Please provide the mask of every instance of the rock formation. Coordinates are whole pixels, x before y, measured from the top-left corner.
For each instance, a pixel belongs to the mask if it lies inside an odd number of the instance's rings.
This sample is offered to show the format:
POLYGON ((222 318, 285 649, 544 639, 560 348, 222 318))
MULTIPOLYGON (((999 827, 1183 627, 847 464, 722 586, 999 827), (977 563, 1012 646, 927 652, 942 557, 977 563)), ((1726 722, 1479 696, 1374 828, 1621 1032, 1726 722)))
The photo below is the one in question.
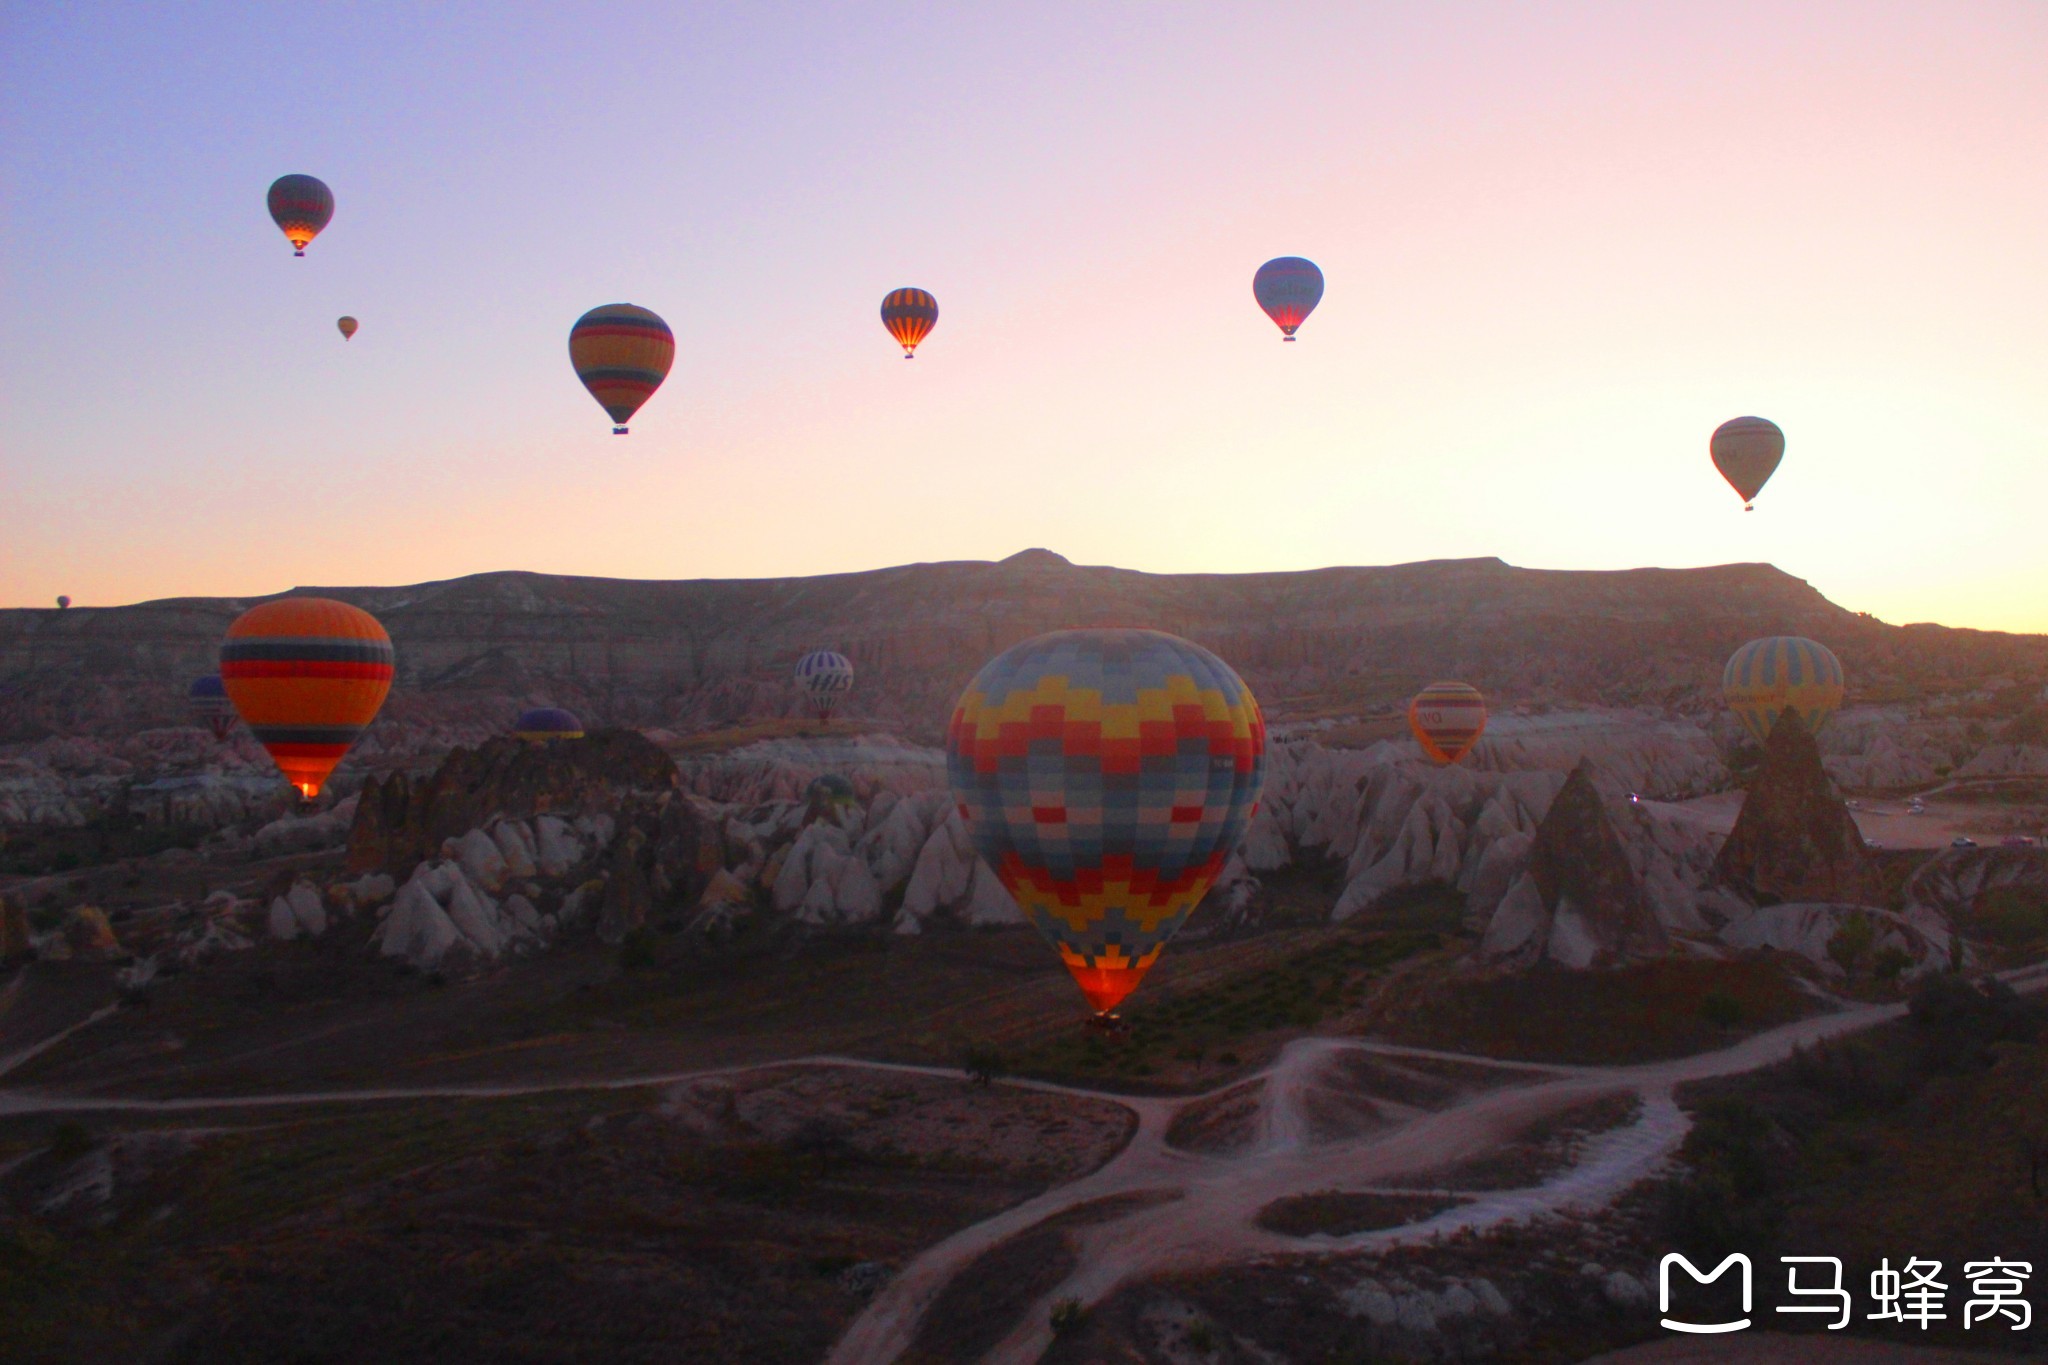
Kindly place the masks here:
POLYGON ((670 791, 679 783, 675 764, 664 751, 636 731, 595 731, 580 740, 537 746, 505 736, 490 740, 475 749, 456 748, 430 777, 418 782, 401 773, 365 784, 349 838, 348 870, 357 873, 379 870, 403 879, 421 861, 437 853, 443 841, 481 827, 494 817, 529 818, 559 809, 579 813, 616 808, 630 793, 670 791))
POLYGON ((1645 899, 1642 883, 1585 764, 1571 771, 1534 834, 1527 871, 1508 889, 1489 923, 1480 951, 1486 958, 1524 965, 1544 959, 1575 970, 1607 966, 1662 953, 1670 946, 1667 935, 1645 899))
POLYGON ((1823 768, 1819 750, 1808 728, 1789 709, 1777 722, 1737 819, 1716 860, 1713 871, 1718 881, 1750 903, 1761 906, 1785 902, 1880 903, 1881 878, 1856 824, 1823 768))

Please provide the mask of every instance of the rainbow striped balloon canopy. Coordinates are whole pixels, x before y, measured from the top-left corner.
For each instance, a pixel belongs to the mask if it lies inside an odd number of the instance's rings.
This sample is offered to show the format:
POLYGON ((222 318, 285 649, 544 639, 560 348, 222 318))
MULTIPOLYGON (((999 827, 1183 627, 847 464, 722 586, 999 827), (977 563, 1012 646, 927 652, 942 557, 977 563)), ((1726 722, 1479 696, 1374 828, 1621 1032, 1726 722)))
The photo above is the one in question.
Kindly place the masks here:
POLYGON ((672 331, 657 314, 643 307, 621 303, 592 308, 574 323, 569 339, 570 358, 578 378, 614 422, 614 434, 626 435, 628 422, 661 385, 673 364, 675 346, 672 331))
POLYGON ((1450 765, 1458 762, 1476 745, 1486 726, 1487 714, 1482 694, 1475 688, 1460 681, 1440 681, 1423 688, 1411 701, 1408 712, 1411 729, 1425 753, 1440 764, 1450 765))
POLYGON ((230 627, 220 651, 220 676, 234 707, 284 775, 309 800, 315 798, 339 761, 377 714, 391 687, 395 655, 388 634, 374 616, 347 603, 316 597, 289 597, 265 602, 244 613, 230 627))
POLYGON ((915 349, 936 325, 938 309, 934 296, 920 288, 906 287, 891 291, 885 298, 881 307, 881 316, 887 330, 904 349, 904 359, 915 359, 915 349))
POLYGON ((1107 1014, 1134 989, 1219 875, 1257 806, 1265 770, 1266 733, 1262 713, 1249 688, 1228 665, 1207 650, 1169 634, 1136 628, 1057 631, 1019 644, 985 665, 958 701, 947 735, 948 777, 975 845, 1042 935, 1054 946, 1097 1013, 1107 1014))
POLYGON ((514 737, 533 743, 542 743, 583 738, 584 730, 581 720, 568 710, 557 707, 538 707, 524 710, 517 716, 513 728, 514 737))
POLYGON ((1324 275, 1313 262, 1300 257, 1283 257, 1269 260, 1255 272, 1254 291, 1258 304, 1281 330, 1285 341, 1294 342, 1296 331, 1318 304, 1324 292, 1324 275))
POLYGON ((1817 733, 1841 703, 1845 691, 1844 674, 1838 659, 1823 644, 1801 637, 1767 637, 1749 641, 1733 653, 1724 669, 1722 685, 1725 700, 1759 744, 1766 743, 1778 719, 1788 705, 1797 712, 1808 729, 1817 733))

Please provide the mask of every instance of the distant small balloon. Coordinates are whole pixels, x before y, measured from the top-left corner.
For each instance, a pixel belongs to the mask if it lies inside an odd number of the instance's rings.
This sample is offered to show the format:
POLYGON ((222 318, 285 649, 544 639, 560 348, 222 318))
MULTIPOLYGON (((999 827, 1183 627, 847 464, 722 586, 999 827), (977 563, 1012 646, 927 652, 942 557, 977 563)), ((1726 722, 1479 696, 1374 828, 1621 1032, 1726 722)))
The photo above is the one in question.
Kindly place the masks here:
POLYGON ((570 357, 577 376, 614 422, 614 434, 627 435, 627 422, 660 386, 672 367, 675 347, 672 331, 656 313, 639 306, 621 303, 591 308, 573 325, 569 340, 570 357))
POLYGON ((352 339, 359 327, 357 319, 352 316, 344 315, 338 319, 337 324, 338 329, 345 339, 352 339))
POLYGON ((195 679, 188 687, 188 707, 192 715, 203 725, 207 727, 218 741, 226 742, 237 717, 219 674, 210 674, 195 679))
POLYGON ((1444 681, 1429 684, 1411 700, 1408 713, 1411 729, 1424 751, 1439 764, 1455 765, 1476 745, 1486 726, 1487 714, 1482 694, 1469 684, 1456 681, 1444 681))
POLYGON ((1324 292, 1324 277, 1318 266, 1305 258, 1283 257, 1270 260, 1259 268, 1254 277, 1254 294, 1259 305, 1281 330, 1285 341, 1294 342, 1296 331, 1318 304, 1324 292))
POLYGON ((887 330, 904 350, 904 359, 914 359, 917 346, 934 328, 939 315, 935 297, 921 288, 906 287, 891 291, 884 299, 881 309, 881 316, 887 330))
POLYGON ((335 207, 334 196, 327 185, 311 175, 288 174, 275 180, 267 193, 267 205, 273 220, 295 248, 295 256, 304 256, 306 247, 331 220, 335 207))
POLYGON ((845 655, 832 650, 815 650, 804 655, 797 663, 794 676, 819 720, 829 722, 838 703, 851 689, 854 679, 854 667, 845 655))
POLYGON ((1785 438, 1780 428, 1767 419, 1745 415, 1725 422, 1714 432, 1710 442, 1710 455, 1718 471, 1743 499, 1746 511, 1752 511, 1755 498, 1781 462, 1785 449, 1785 438))
POLYGON ((513 726, 513 736, 531 743, 543 744, 583 738, 584 730, 581 720, 566 709, 555 707, 539 707, 526 709, 518 715, 513 726))
POLYGON ((67 609, 71 604, 71 598, 67 595, 59 595, 56 599, 56 605, 60 610, 67 609))

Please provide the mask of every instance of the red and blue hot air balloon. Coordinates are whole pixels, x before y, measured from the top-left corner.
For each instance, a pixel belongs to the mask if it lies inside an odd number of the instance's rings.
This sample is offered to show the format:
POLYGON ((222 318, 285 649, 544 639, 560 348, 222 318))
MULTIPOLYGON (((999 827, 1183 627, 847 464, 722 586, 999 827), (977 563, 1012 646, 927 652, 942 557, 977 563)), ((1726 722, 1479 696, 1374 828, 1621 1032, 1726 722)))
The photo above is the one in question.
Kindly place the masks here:
POLYGON ((934 296, 923 289, 907 287, 891 291, 885 298, 881 307, 881 316, 887 330, 903 349, 905 359, 914 359, 917 346, 934 329, 938 315, 938 308, 934 296))
POLYGON ((1298 257, 1280 257, 1268 261, 1259 268, 1254 277, 1254 294, 1259 305, 1281 330, 1285 341, 1294 342, 1296 331, 1318 304, 1324 292, 1324 275, 1312 261, 1298 257))
POLYGON ((1171 634, 1139 629, 1079 629, 1054 632, 1019 644, 984 666, 959 700, 947 733, 948 777, 975 846, 1044 937, 1054 946, 1100 1017, 1106 1016, 1140 981, 1219 875, 1257 807, 1265 769, 1266 731, 1259 705, 1242 679, 1215 654, 1171 634))
POLYGON ((217 740, 225 742, 236 720, 233 704, 229 698, 224 684, 219 674, 209 674, 196 679, 188 686, 188 709, 197 721, 208 728, 217 740))
POLYGON ((334 195, 326 184, 312 175, 287 174, 274 181, 267 193, 267 207, 273 220, 295 248, 294 255, 304 257, 306 245, 330 223, 335 207, 334 195))

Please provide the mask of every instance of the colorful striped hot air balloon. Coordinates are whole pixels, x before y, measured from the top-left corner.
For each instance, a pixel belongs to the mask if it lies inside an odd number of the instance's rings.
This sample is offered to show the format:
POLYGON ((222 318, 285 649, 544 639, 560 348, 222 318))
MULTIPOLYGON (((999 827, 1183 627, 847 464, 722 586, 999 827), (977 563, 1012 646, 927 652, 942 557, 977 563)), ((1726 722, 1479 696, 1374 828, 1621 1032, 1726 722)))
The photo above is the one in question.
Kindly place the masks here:
POLYGON ((274 221, 294 247, 296 256, 304 256, 306 246, 330 223, 335 207, 334 195, 326 184, 311 175, 289 174, 275 180, 267 192, 268 210, 274 221))
POLYGON ((334 767, 377 714, 392 684, 395 651, 385 630, 372 615, 352 605, 317 597, 286 597, 254 606, 231 625, 220 651, 222 680, 238 714, 290 782, 309 800, 317 796, 334 767))
POLYGON ((627 422, 662 384, 672 365, 675 348, 673 334, 665 322, 653 311, 627 303, 594 307, 577 320, 569 336, 569 353, 577 376, 615 423, 614 434, 627 435, 627 422))
POLYGON ((1487 723, 1487 712, 1482 694, 1475 688, 1460 681, 1441 681, 1426 686, 1411 701, 1407 712, 1411 729, 1425 753, 1440 764, 1450 765, 1458 762, 1476 745, 1487 723))
POLYGON ((1838 659, 1825 646, 1803 637, 1768 637, 1750 641, 1736 650, 1725 666, 1722 685, 1725 700, 1759 744, 1766 743, 1775 724, 1787 706, 1795 710, 1809 729, 1817 732, 1838 707, 1844 695, 1844 674, 1838 659))
POLYGON ((850 691, 854 680, 854 667, 845 655, 832 650, 815 650, 804 655, 797 663, 794 674, 796 682, 805 694, 814 712, 821 721, 829 721, 840 699, 850 691))
POLYGON ((984 666, 959 700, 946 735, 949 780, 976 848, 1066 964, 1099 1016, 1107 1015, 1138 983, 1216 879, 1256 809, 1264 775, 1266 734, 1260 707, 1244 682, 1216 655, 1174 635, 1135 628, 1056 631, 1019 644, 984 666))
POLYGON ((217 740, 225 742, 235 722, 235 711, 219 674, 209 674, 196 679, 188 686, 188 709, 197 721, 208 728, 217 740))
POLYGON ((353 338, 359 328, 358 320, 352 316, 344 315, 337 320, 337 326, 346 341, 353 338))
POLYGON ((1259 305, 1281 330, 1285 341, 1294 342, 1296 331, 1318 304, 1324 292, 1324 278, 1319 268, 1311 261, 1297 257, 1282 257, 1270 260, 1260 267, 1254 276, 1254 294, 1259 305))
POLYGON ((515 737, 533 743, 544 743, 583 738, 584 730, 581 720, 566 709, 555 707, 539 707, 523 710, 514 721, 513 732, 515 737))
POLYGON ((921 288, 906 287, 893 290, 885 298, 881 307, 881 318, 892 337, 903 347, 905 359, 914 359, 916 348, 935 326, 939 311, 934 296, 921 288))
POLYGON ((1772 421, 1758 417, 1746 416, 1729 420, 1716 429, 1710 441, 1710 455, 1717 469, 1743 500, 1745 511, 1753 511, 1753 501, 1781 462, 1785 448, 1784 434, 1772 421))

